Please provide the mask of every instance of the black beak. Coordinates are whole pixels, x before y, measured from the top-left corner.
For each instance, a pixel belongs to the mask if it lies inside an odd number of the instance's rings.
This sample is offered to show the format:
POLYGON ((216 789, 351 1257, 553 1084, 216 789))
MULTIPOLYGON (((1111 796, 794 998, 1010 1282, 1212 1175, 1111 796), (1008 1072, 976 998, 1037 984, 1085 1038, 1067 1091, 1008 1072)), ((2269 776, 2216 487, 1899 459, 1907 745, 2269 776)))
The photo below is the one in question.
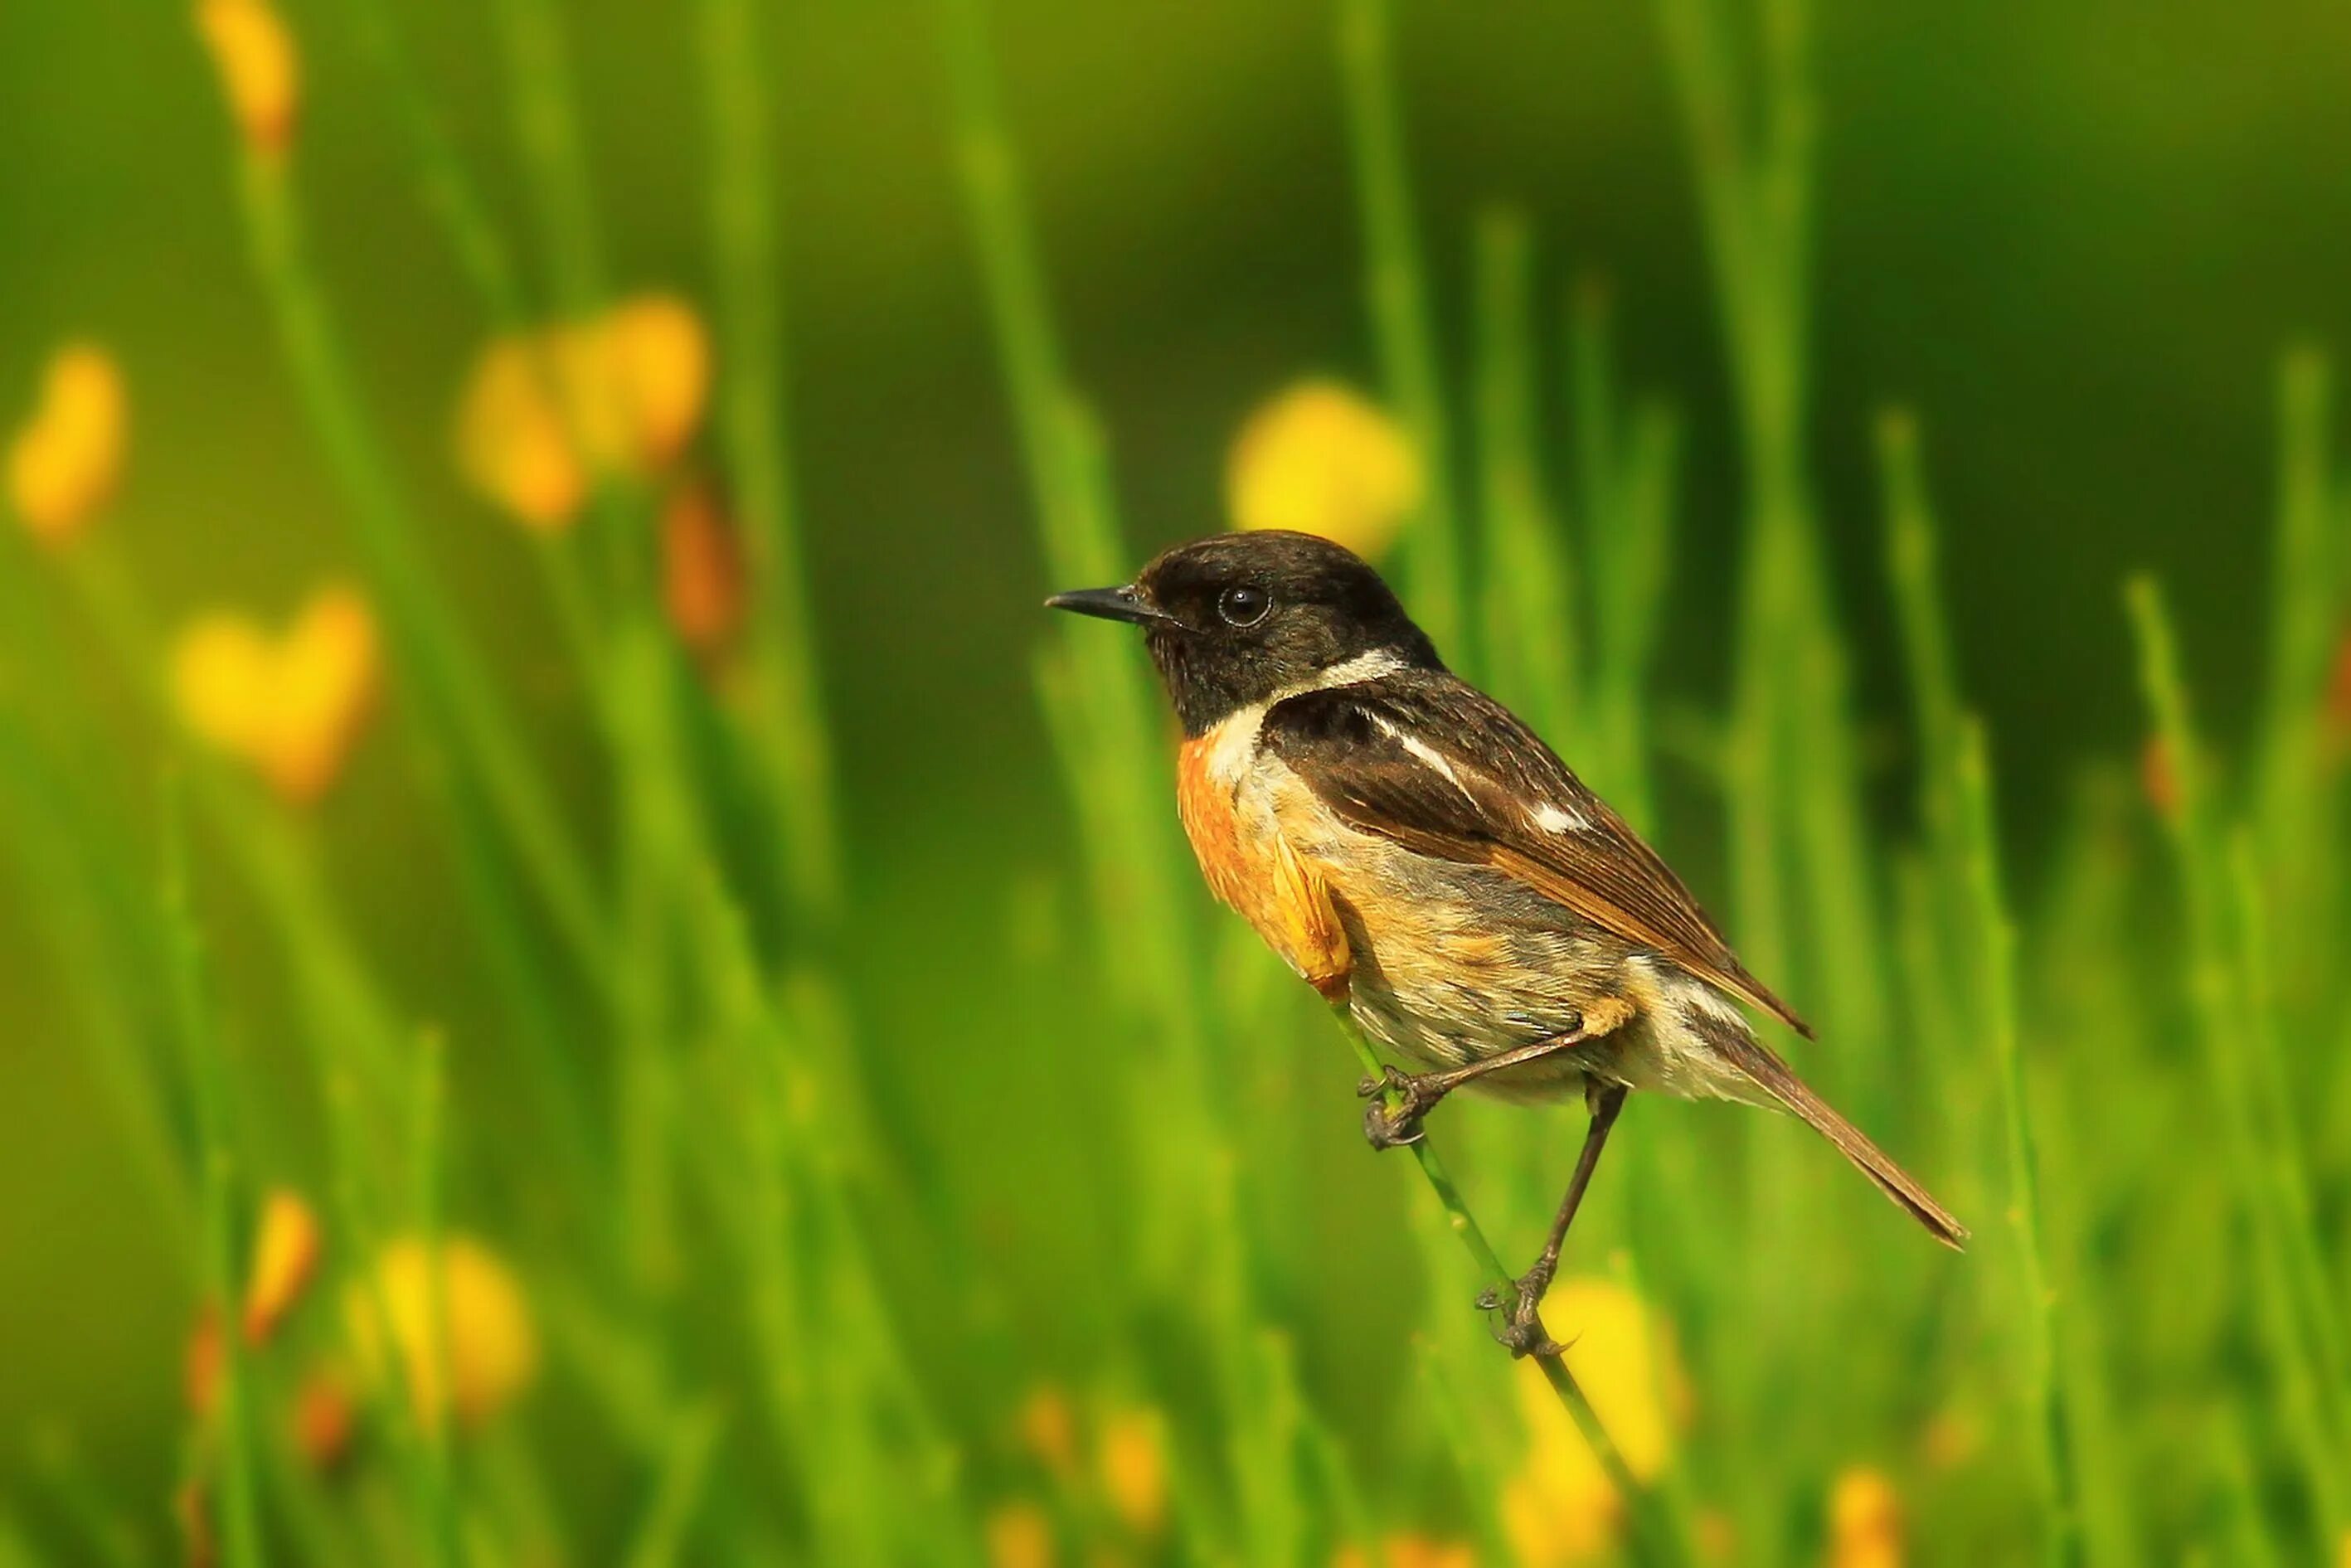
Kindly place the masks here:
POLYGON ((1158 622, 1174 623, 1175 618, 1144 601, 1133 585, 1120 587, 1082 590, 1056 594, 1045 601, 1046 607, 1104 619, 1143 624, 1158 622))

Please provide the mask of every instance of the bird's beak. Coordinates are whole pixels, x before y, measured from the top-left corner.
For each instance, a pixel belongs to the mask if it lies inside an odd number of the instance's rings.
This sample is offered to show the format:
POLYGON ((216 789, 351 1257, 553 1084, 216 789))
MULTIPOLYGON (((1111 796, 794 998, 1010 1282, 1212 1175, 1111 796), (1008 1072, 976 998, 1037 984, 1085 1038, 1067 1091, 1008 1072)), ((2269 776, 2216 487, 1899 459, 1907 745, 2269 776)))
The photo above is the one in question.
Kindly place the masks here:
POLYGON ((1074 591, 1053 595, 1045 601, 1046 607, 1104 619, 1141 624, 1175 623, 1175 618, 1146 602, 1133 585, 1074 591))

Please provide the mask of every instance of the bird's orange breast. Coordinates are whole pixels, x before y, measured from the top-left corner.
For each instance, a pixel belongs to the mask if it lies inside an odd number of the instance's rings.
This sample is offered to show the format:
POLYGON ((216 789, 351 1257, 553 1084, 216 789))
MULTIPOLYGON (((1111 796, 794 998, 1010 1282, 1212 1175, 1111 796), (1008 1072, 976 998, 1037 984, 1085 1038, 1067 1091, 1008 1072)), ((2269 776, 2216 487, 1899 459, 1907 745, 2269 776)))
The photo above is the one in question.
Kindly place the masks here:
POLYGON ((1274 808, 1253 798, 1245 805, 1239 781, 1219 776, 1214 764, 1220 731, 1186 739, 1178 755, 1178 811, 1206 880, 1217 897, 1242 915, 1283 961, 1330 999, 1344 997, 1351 963, 1347 940, 1325 885, 1287 843, 1274 808))

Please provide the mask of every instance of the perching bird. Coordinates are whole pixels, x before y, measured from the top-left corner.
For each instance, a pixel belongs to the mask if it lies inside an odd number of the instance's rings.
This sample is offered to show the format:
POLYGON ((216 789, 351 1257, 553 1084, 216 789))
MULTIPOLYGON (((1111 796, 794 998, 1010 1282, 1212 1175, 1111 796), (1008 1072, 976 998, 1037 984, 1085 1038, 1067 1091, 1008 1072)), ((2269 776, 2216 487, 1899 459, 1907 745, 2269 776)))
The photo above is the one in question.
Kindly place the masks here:
POLYGON ((1049 606, 1142 625, 1184 732, 1177 769, 1179 814, 1208 883, 1295 970, 1382 1047, 1424 1070, 1364 1082, 1366 1134, 1376 1148, 1413 1141, 1428 1109, 1464 1084, 1520 1102, 1583 1093, 1591 1125, 1562 1206, 1501 1336, 1517 1354, 1552 1353, 1537 1314, 1570 1225, 1628 1090, 1780 1106, 1802 1118, 1938 1239, 1956 1248, 1967 1232, 1921 1186, 1806 1086, 1751 1030, 1738 1003, 1761 1008, 1809 1038, 1810 1028, 1747 970, 1673 872, 1517 717, 1451 673, 1374 569, 1343 548, 1310 534, 1262 532, 1216 536, 1161 554, 1128 586, 1061 593, 1049 606))

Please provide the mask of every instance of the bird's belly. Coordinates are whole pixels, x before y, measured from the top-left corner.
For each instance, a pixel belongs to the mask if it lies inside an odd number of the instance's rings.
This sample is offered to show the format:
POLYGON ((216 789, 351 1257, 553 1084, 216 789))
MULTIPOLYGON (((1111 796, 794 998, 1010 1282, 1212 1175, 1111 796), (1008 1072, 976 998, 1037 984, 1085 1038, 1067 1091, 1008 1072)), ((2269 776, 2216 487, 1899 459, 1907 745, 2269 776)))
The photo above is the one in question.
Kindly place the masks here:
MULTIPOLYGON (((1323 867, 1353 957, 1348 1007, 1358 1028, 1399 1056, 1439 1068, 1462 1065, 1577 1029, 1584 1013, 1602 998, 1622 997, 1628 949, 1624 943, 1489 868, 1436 861, 1374 838, 1325 848, 1316 862, 1323 867)), ((1605 1066, 1632 1041, 1610 1040, 1576 1048, 1478 1080, 1479 1087, 1511 1098, 1544 1098, 1579 1085, 1587 1073, 1605 1066)))

